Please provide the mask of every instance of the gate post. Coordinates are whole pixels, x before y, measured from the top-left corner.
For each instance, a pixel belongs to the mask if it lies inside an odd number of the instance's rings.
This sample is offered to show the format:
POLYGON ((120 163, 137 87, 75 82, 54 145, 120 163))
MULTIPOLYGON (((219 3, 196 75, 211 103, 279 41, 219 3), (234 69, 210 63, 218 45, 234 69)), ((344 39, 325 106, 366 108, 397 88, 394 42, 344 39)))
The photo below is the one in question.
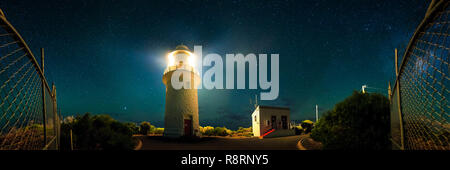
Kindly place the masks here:
POLYGON ((400 129, 400 134, 401 138, 400 149, 403 150, 405 149, 404 140, 403 120, 402 114, 401 99, 400 86, 400 82, 399 73, 400 75, 398 68, 398 51, 396 47, 395 52, 395 63, 396 81, 396 87, 393 88, 396 88, 397 96, 398 113, 400 129))
POLYGON ((42 74, 41 84, 42 98, 42 102, 43 110, 42 108, 43 116, 43 120, 44 138, 44 148, 47 144, 47 137, 46 120, 46 107, 45 96, 44 73, 44 48, 41 48, 41 64, 42 74))
POLYGON ((57 108, 56 88, 56 87, 53 83, 52 85, 52 94, 53 110, 54 122, 54 126, 56 138, 56 149, 59 149, 60 141, 60 118, 58 117, 57 108))

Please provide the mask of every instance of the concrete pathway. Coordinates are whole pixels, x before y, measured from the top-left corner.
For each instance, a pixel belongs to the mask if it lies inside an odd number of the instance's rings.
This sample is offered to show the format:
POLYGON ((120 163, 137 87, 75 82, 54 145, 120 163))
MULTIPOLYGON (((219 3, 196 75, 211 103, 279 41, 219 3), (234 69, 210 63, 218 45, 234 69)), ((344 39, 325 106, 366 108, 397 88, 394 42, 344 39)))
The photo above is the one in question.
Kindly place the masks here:
POLYGON ((294 136, 271 138, 260 139, 256 137, 235 138, 229 137, 204 137, 196 139, 168 139, 161 136, 134 136, 143 144, 135 149, 146 150, 298 150, 297 145, 300 139, 299 135, 294 136))
POLYGON ((321 150, 322 146, 320 142, 317 142, 313 140, 310 136, 310 134, 305 134, 307 135, 301 135, 297 146, 300 150, 321 150))

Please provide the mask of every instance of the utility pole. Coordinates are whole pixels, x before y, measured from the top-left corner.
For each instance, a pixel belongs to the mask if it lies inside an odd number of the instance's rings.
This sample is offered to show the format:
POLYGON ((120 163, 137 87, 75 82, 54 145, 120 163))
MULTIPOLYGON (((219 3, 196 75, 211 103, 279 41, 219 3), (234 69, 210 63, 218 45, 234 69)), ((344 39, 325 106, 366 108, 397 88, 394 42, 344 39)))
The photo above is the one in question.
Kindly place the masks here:
POLYGON ((316 105, 316 124, 318 120, 319 119, 318 116, 318 105, 316 105))
POLYGON ((255 95, 255 110, 258 106, 258 102, 257 95, 255 95))

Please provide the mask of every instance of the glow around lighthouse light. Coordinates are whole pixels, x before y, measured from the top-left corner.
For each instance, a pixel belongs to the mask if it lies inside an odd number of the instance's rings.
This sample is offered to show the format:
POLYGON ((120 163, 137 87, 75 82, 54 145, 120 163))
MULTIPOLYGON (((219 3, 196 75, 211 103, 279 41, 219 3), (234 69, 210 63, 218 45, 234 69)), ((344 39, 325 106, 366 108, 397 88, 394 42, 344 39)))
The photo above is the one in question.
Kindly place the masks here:
POLYGON ((176 66, 176 54, 181 53, 187 54, 188 55, 187 60, 188 65, 192 67, 195 67, 196 58, 194 54, 188 51, 182 50, 178 50, 169 53, 167 59, 168 67, 175 66, 176 66))

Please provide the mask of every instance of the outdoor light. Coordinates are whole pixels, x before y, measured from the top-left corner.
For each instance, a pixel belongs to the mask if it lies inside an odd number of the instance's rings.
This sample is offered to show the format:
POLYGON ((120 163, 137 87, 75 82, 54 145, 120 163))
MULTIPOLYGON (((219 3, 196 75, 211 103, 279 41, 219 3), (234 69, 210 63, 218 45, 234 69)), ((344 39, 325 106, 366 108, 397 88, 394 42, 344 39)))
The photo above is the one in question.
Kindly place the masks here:
POLYGON ((187 56, 187 62, 189 66, 194 67, 195 67, 195 60, 196 62, 195 56, 194 54, 188 51, 184 50, 175 50, 177 51, 170 52, 167 56, 168 63, 168 67, 177 65, 176 64, 176 60, 180 60, 180 58, 177 58, 177 54, 182 53, 186 54, 187 56))
POLYGON ((176 51, 169 53, 168 56, 168 67, 176 65, 175 64, 175 59, 173 55, 173 53, 176 51))
POLYGON ((191 67, 195 67, 196 57, 193 53, 189 52, 188 51, 189 56, 188 59, 188 63, 191 67))

